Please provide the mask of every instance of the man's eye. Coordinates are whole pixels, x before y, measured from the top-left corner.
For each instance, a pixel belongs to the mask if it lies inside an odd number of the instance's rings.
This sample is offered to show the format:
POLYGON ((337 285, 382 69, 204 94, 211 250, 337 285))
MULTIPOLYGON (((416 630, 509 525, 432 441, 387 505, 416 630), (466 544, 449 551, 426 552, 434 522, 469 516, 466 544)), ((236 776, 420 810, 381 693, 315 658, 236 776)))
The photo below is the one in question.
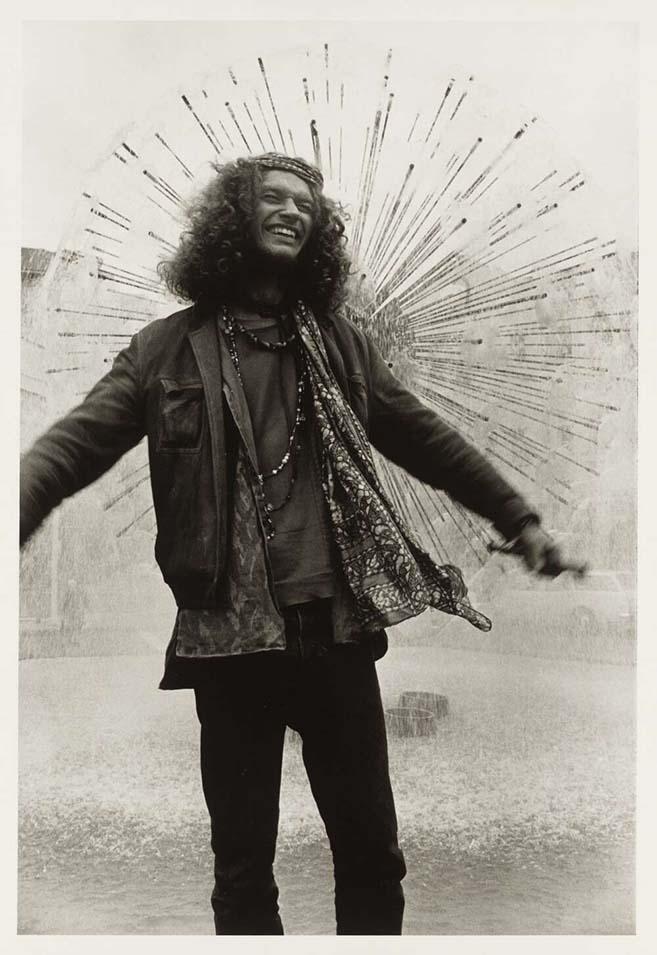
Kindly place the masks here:
POLYGON ((300 202, 296 204, 300 212, 308 213, 312 213, 312 204, 305 202, 300 202))
POLYGON ((261 199, 268 202, 280 202, 281 198, 277 194, 271 193, 266 193, 261 195, 261 199))

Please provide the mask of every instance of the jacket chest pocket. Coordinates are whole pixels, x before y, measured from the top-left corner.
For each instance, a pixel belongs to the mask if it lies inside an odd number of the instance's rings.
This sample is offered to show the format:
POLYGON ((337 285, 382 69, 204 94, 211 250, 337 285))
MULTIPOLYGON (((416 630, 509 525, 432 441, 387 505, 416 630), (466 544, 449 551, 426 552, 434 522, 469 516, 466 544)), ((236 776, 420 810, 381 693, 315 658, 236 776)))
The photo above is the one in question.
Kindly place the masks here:
POLYGON ((204 395, 201 381, 182 381, 171 379, 159 379, 159 407, 157 431, 157 452, 183 452, 192 453, 200 450, 202 439, 204 411, 204 395))

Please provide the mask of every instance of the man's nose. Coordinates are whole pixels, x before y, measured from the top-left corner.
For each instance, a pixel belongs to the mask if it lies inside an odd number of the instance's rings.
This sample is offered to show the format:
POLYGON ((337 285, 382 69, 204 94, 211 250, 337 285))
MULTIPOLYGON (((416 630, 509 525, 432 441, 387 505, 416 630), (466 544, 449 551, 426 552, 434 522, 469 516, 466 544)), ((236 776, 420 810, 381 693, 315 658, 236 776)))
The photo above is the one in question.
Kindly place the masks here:
POLYGON ((297 216, 299 215, 299 210, 296 201, 292 196, 289 196, 284 199, 284 203, 282 213, 297 216))

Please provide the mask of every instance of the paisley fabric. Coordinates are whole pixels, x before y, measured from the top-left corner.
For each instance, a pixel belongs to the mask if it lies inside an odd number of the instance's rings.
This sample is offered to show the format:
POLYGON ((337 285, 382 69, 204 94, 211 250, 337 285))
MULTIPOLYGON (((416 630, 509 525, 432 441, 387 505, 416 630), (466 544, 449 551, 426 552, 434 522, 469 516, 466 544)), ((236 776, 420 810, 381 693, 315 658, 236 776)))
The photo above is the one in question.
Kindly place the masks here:
POLYGON ((321 334, 315 318, 306 306, 299 302, 295 314, 310 384, 315 415, 323 449, 322 480, 331 518, 333 533, 346 579, 355 599, 359 623, 364 630, 373 631, 419 614, 430 606, 466 619, 478 629, 489 630, 492 622, 470 605, 461 572, 452 565, 438 566, 416 541, 389 501, 376 472, 368 440, 362 426, 345 399, 330 368, 321 334))
POLYGON ((274 606, 271 596, 258 513, 251 484, 245 448, 239 447, 233 491, 232 523, 225 583, 225 597, 221 607, 205 609, 179 609, 176 623, 176 655, 180 657, 203 658, 258 652, 264 650, 285 648, 284 622, 274 606))

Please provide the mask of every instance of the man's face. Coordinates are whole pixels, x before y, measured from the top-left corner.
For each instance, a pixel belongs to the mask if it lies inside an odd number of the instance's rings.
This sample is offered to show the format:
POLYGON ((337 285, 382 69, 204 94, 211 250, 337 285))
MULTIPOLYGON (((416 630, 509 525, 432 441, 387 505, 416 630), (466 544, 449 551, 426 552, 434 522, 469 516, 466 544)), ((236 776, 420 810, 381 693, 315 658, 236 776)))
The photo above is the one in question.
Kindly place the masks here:
POLYGON ((254 216, 251 229, 255 247, 260 253, 283 264, 294 263, 310 236, 313 226, 314 202, 309 185, 302 179, 293 173, 281 170, 269 170, 264 173, 262 181, 257 190, 254 216))

